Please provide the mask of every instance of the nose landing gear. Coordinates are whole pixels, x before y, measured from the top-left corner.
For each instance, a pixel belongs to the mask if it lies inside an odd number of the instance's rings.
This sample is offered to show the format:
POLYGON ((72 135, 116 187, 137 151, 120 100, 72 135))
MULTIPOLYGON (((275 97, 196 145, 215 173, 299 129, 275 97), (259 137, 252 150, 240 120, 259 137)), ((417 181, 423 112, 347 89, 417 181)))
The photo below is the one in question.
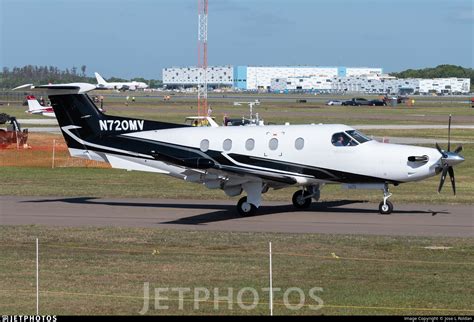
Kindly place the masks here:
POLYGON ((383 190, 384 196, 383 200, 379 205, 379 211, 381 215, 387 215, 392 213, 393 209, 393 204, 387 199, 393 195, 389 192, 389 190, 387 182, 384 186, 383 190))

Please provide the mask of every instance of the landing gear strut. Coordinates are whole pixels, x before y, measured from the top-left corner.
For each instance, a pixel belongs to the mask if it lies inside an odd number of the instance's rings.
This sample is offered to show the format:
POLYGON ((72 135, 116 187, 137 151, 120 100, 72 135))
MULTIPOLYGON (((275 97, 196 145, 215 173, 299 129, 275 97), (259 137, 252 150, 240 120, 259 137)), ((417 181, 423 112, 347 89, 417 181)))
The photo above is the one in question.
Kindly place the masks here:
POLYGON ((379 210, 380 214, 385 215, 391 214, 393 210, 393 205, 389 200, 388 202, 388 198, 392 196, 391 192, 390 194, 389 191, 387 182, 384 186, 383 190, 384 196, 383 200, 379 205, 379 210))

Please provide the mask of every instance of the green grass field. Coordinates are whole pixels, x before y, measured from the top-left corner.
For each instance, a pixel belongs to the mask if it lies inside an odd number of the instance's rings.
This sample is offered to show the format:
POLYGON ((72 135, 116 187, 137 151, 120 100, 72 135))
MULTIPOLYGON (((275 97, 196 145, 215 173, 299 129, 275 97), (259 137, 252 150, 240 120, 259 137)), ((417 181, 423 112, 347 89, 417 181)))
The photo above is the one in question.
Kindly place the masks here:
MULTIPOLYGON (((1 226, 0 231, 1 275, 0 308, 3 314, 34 314, 36 305, 35 290, 35 237, 40 239, 40 314, 138 314, 143 305, 144 283, 148 281, 151 292, 150 308, 147 314, 240 314, 267 315, 269 296, 262 288, 268 287, 268 242, 272 241, 273 259, 273 287, 282 289, 274 297, 274 314, 311 314, 452 315, 469 315, 473 313, 474 284, 471 275, 474 263, 474 245, 471 239, 412 237, 394 237, 259 233, 205 232, 125 228, 56 228, 32 226, 1 226), (178 293, 170 291, 164 295, 170 298, 159 303, 170 307, 166 310, 154 309, 154 288, 195 288, 201 287, 209 289, 211 294, 207 301, 199 302, 199 309, 194 309, 194 294, 188 293, 184 295, 183 310, 179 309, 178 293), (252 310, 243 310, 238 304, 237 293, 245 287, 253 287, 259 296, 258 305, 252 310), (287 309, 283 294, 291 287, 300 288, 305 296, 304 305, 298 310, 287 309), (218 303, 218 310, 214 308, 214 288, 218 288, 221 296, 233 288, 233 308, 229 311, 226 299, 218 303), (322 289, 315 293, 324 303, 320 310, 312 310, 310 306, 319 304, 308 293, 314 286, 322 289), (426 249, 431 246, 448 247, 443 249, 426 249)), ((300 296, 294 291, 287 299, 292 306, 300 303, 300 296)), ((254 302, 254 296, 248 292, 240 298, 247 306, 254 302)))

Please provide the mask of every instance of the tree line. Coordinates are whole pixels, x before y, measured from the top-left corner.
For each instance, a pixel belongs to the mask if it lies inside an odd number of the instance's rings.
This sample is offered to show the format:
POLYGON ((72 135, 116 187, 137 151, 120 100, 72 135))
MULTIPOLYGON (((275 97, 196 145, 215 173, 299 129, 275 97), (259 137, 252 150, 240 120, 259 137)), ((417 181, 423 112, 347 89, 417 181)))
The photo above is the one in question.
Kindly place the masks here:
MULTIPOLYGON (((5 66, 0 73, 0 88, 7 89, 11 89, 18 86, 31 83, 37 85, 41 84, 58 83, 84 82, 94 84, 98 83, 94 77, 88 77, 86 74, 87 66, 83 64, 80 68, 74 67, 62 70, 57 67, 51 66, 41 66, 27 65, 22 67, 14 67, 11 69, 5 66)), ((105 81, 114 82, 139 81, 147 83, 152 88, 156 88, 162 85, 162 81, 154 79, 149 80, 139 77, 128 80, 115 77, 111 77, 105 81)))
POLYGON ((466 68, 459 66, 446 64, 444 65, 440 65, 433 68, 415 69, 410 69, 400 72, 391 73, 389 74, 398 78, 446 78, 450 77, 465 78, 470 78, 471 88, 474 84, 474 69, 470 68, 466 68))
MULTIPOLYGON (((87 65, 82 65, 80 68, 74 67, 63 70, 53 66, 40 66, 28 65, 21 67, 14 67, 10 69, 4 66, 0 74, 0 88, 9 89, 28 83, 37 84, 60 83, 83 82, 96 84, 96 78, 86 76, 87 65)), ((444 78, 449 77, 470 78, 471 87, 474 87, 474 69, 460 66, 444 64, 433 68, 415 69, 410 69, 399 72, 390 73, 390 75, 400 78, 444 78)), ((147 79, 139 77, 128 80, 115 77, 111 77, 105 81, 114 82, 139 81, 147 83, 152 88, 156 88, 162 86, 162 81, 155 79, 147 79)))

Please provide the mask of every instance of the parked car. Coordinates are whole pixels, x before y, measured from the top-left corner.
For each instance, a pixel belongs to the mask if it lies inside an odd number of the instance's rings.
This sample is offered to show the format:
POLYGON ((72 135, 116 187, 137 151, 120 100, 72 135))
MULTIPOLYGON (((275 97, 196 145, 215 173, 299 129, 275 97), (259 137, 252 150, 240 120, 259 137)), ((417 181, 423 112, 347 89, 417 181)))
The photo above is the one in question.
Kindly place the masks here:
POLYGON ((370 106, 387 106, 387 103, 386 102, 382 100, 374 99, 375 100, 370 100, 369 103, 370 106))
POLYGON ((337 105, 343 105, 343 102, 339 100, 330 100, 326 102, 326 105, 330 106, 337 105))
POLYGON ((342 102, 342 105, 347 106, 360 106, 364 105, 368 106, 370 105, 368 100, 363 98, 352 98, 351 100, 342 102))
POLYGON ((401 104, 405 102, 405 101, 409 99, 408 96, 403 96, 397 95, 399 96, 392 96, 390 97, 386 95, 385 96, 383 99, 383 100, 386 104, 386 105, 390 104, 391 99, 392 100, 396 100, 397 102, 397 104, 401 104))

